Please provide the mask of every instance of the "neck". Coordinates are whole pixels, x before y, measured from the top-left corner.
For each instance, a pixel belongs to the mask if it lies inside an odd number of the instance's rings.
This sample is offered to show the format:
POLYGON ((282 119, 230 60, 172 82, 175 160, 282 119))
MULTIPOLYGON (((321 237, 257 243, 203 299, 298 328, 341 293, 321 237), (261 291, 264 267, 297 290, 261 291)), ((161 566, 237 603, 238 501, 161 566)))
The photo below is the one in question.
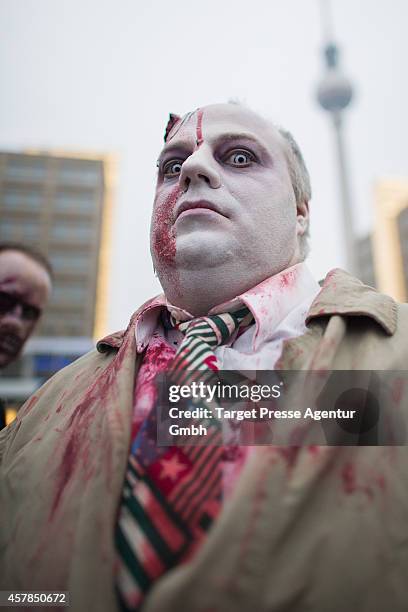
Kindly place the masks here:
POLYGON ((179 282, 176 286, 173 284, 167 286, 163 283, 164 292, 169 302, 175 306, 182 308, 190 313, 194 316, 204 316, 214 307, 233 298, 246 290, 234 278, 235 282, 225 283, 220 287, 218 271, 214 270, 199 271, 192 275, 179 274, 179 282))
MULTIPOLYGON (((178 270, 171 275, 167 274, 160 279, 166 297, 171 304, 187 311, 194 316, 205 316, 214 307, 224 303, 251 289, 269 277, 280 272, 280 270, 255 274, 253 270, 235 270, 232 274, 231 270, 226 271, 219 267, 202 270, 178 270)), ((291 262, 284 268, 289 267, 296 262, 291 262)))

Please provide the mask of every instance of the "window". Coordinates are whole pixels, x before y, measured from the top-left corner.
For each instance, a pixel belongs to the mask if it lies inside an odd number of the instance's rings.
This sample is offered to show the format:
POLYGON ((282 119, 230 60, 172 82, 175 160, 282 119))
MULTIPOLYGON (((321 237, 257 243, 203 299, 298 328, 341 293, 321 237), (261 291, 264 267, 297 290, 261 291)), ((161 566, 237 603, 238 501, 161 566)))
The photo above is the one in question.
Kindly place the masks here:
POLYGON ((74 193, 66 191, 57 192, 55 206, 56 210, 62 212, 84 212, 86 213, 93 212, 95 204, 93 193, 91 192, 74 193))
POLYGON ((91 162, 78 160, 65 160, 60 168, 59 175, 59 180, 62 184, 75 185, 81 185, 93 187, 94 186, 98 186, 102 179, 102 169, 100 163, 95 164, 91 162))
POLYGON ((51 262, 56 272, 87 272, 89 267, 90 259, 88 254, 76 253, 59 253, 51 256, 51 262))
POLYGON ((32 210, 39 211, 43 202, 43 197, 41 191, 30 191, 23 189, 6 189, 2 202, 3 208, 7 210, 32 210))
POLYGON ((51 229, 51 238, 57 241, 80 242, 87 242, 92 239, 93 229, 91 224, 87 221, 83 221, 76 223, 69 222, 65 223, 55 223, 51 229))
POLYGON ((58 285, 53 288, 52 295, 52 302, 56 304, 65 304, 80 305, 85 304, 86 299, 87 295, 86 289, 84 285, 71 283, 67 283, 63 285, 58 285))
POLYGON ((46 160, 33 157, 8 157, 6 169, 6 177, 10 179, 26 181, 44 181, 46 174, 46 160))
POLYGON ((15 220, 6 220, 0 222, 0 239, 6 241, 23 241, 37 242, 40 238, 40 228, 37 223, 25 220, 21 221, 15 220))
POLYGON ((84 325, 82 317, 78 317, 77 310, 75 314, 66 309, 63 313, 60 312, 56 313, 49 309, 45 314, 40 326, 41 335, 46 336, 82 336, 86 335, 86 331, 84 331, 84 325))

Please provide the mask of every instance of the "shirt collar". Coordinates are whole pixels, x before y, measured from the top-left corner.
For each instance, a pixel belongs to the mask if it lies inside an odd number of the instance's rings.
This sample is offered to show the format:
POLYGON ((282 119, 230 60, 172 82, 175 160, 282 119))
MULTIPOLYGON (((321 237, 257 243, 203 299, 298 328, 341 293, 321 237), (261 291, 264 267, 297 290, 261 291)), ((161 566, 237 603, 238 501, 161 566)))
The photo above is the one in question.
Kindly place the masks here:
MULTIPOLYGON (((306 325, 312 324, 313 321, 333 315, 367 317, 377 322, 387 334, 392 335, 396 332, 398 317, 398 305, 391 297, 381 294, 364 284, 341 269, 336 269, 329 272, 320 291, 313 301, 306 318, 306 325)), ((133 314, 127 329, 108 335, 97 342, 97 350, 101 353, 120 348, 127 333, 134 333, 137 323, 146 316, 146 327, 142 324, 137 334, 138 342, 138 352, 143 351, 157 324, 158 311, 167 305, 164 294, 150 300, 143 305, 133 314)), ((253 293, 262 283, 246 293, 253 293)), ((311 290, 314 282, 311 276, 311 290)), ((305 270, 305 281, 308 274, 305 270)), ((289 280, 285 278, 284 285, 289 280)))
MULTIPOLYGON (((235 310, 243 304, 249 308, 255 319, 255 332, 253 342, 253 349, 255 350, 272 336, 277 327, 286 316, 296 307, 309 297, 311 301, 320 288, 305 263, 301 262, 265 280, 251 289, 230 300, 211 309, 208 314, 213 315, 235 310)), ((193 318, 190 313, 169 303, 163 293, 144 305, 137 314, 135 328, 137 343, 137 351, 142 352, 148 344, 150 339, 156 328, 159 314, 164 307, 177 319, 183 321, 193 318)))
POLYGON ((253 351, 273 336, 281 322, 296 308, 302 304, 305 300, 310 299, 308 307, 321 288, 305 263, 301 262, 265 280, 250 290, 238 297, 251 311, 254 317, 256 326, 253 341, 253 351))

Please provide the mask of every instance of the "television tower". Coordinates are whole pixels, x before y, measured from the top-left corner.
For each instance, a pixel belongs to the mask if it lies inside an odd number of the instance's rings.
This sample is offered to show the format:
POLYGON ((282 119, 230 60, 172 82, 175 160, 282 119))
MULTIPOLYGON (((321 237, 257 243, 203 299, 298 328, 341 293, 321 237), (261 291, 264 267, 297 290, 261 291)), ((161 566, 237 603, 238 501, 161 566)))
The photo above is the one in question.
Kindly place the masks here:
POLYGON ((344 110, 349 106, 353 96, 353 91, 351 83, 342 73, 339 67, 339 49, 333 40, 332 25, 329 0, 320 0, 320 9, 323 25, 325 44, 323 50, 325 65, 325 71, 317 89, 317 98, 320 105, 324 110, 329 112, 334 129, 336 150, 338 165, 338 172, 342 209, 344 247, 346 252, 346 270, 353 274, 358 274, 358 268, 350 189, 346 160, 344 140, 343 115, 344 110))

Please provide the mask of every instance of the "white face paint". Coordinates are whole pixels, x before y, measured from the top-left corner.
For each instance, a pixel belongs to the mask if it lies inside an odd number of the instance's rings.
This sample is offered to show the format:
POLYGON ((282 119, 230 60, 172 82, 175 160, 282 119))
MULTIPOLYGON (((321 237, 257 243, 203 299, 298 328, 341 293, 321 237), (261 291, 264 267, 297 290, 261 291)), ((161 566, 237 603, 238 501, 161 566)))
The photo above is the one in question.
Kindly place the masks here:
POLYGON ((234 105, 212 105, 198 111, 180 126, 174 126, 160 157, 159 172, 151 229, 151 247, 153 260, 166 295, 171 302, 188 310, 194 314, 205 314, 209 308, 236 296, 267 278, 294 264, 299 258, 298 237, 304 230, 304 217, 307 211, 298 211, 285 155, 283 138, 272 125, 251 111, 234 105))

